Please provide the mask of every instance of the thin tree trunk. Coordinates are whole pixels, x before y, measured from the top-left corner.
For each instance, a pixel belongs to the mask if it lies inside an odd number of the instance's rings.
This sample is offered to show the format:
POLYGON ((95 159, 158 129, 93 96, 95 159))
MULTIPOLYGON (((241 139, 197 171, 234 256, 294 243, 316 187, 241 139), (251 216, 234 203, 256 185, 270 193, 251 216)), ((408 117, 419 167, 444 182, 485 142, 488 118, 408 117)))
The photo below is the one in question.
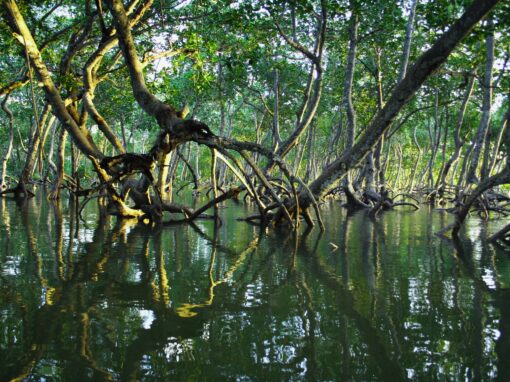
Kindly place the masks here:
POLYGON ((50 131, 52 131, 56 123, 56 119, 55 115, 51 115, 49 122, 44 126, 42 136, 39 143, 37 150, 37 155, 38 153, 37 159, 39 171, 40 179, 44 179, 43 171, 44 167, 44 148, 50 131))
MULTIPOLYGON (((321 0, 321 12, 317 27, 316 39, 313 52, 311 52, 295 41, 290 39, 283 31, 277 23, 276 25, 281 35, 286 41, 291 46, 303 54, 311 61, 310 73, 308 78, 303 100, 296 122, 296 127, 292 133, 281 145, 276 153, 280 158, 284 158, 298 143, 300 138, 303 133, 309 126, 315 116, 321 98, 322 90, 323 73, 322 64, 323 52, 326 36, 327 14, 326 4, 325 0, 321 0)), ((270 170, 276 165, 272 162, 267 166, 266 171, 270 170)))
POLYGON ((32 35, 25 22, 14 0, 6 0, 2 2, 6 11, 4 14, 11 29, 17 32, 17 36, 20 43, 24 45, 33 67, 37 73, 45 91, 47 100, 53 107, 54 111, 61 123, 69 132, 81 150, 86 154, 95 158, 103 158, 102 154, 94 143, 90 134, 87 130, 79 126, 77 121, 67 108, 61 97, 59 92, 52 79, 48 70, 41 57, 41 54, 34 40, 32 35))
POLYGON ((508 124, 506 119, 504 120, 503 120, 501 128, 497 138, 495 142, 493 151, 491 155, 492 159, 487 171, 487 175, 490 176, 493 171, 495 167, 498 156, 506 129, 508 129, 508 124))
POLYGON ((401 65, 398 82, 399 82, 405 77, 407 70, 410 53, 410 51, 414 26, 415 13, 418 0, 413 0, 411 4, 410 11, 408 18, 406 29, 406 34, 403 52, 402 55, 401 65))
POLYGON ((395 190, 395 192, 398 188, 397 187, 401 172, 402 162, 402 152, 401 148, 399 144, 397 144, 395 148, 395 152, 398 157, 398 162, 396 174, 393 185, 393 190, 395 190))
MULTIPOLYGON (((349 150, 353 148, 356 129, 356 114, 352 100, 352 89, 354 74, 356 57, 357 43, 358 38, 357 34, 358 28, 358 17, 353 11, 351 14, 349 32, 349 46, 346 67, 343 97, 342 103, 347 116, 346 143, 345 149, 349 150)), ((344 179, 343 186, 350 207, 358 207, 361 205, 357 200, 352 183, 350 172, 344 179)))
POLYGON ((30 143, 27 154, 24 167, 19 178, 19 184, 27 184, 34 170, 37 158, 38 150, 40 147, 40 141, 42 132, 40 130, 46 126, 47 119, 50 114, 51 110, 51 106, 48 104, 46 104, 42 113, 40 121, 37 122, 37 126, 41 126, 38 128, 36 128, 33 136, 30 143))
POLYGON ((471 76, 468 82, 457 118, 457 121, 454 133, 454 137, 455 147, 453 154, 445 165, 443 171, 441 175, 440 187, 444 190, 446 187, 446 180, 452 165, 456 165, 460 155, 461 150, 464 144, 464 140, 462 139, 460 134, 462 127, 466 110, 471 96, 474 85, 475 76, 471 76))
MULTIPOLYGON (((396 116, 430 75, 442 65, 456 46, 487 13, 498 4, 499 0, 474 0, 459 19, 444 33, 439 37, 433 45, 418 58, 414 65, 410 68, 402 81, 397 85, 384 107, 376 114, 352 149, 345 150, 343 154, 322 172, 309 186, 310 191, 317 197, 321 197, 335 187, 338 181, 355 165, 361 161, 380 139, 387 130, 396 116)), ((311 205, 312 199, 303 191, 300 195, 300 206, 305 207, 311 205)))
POLYGON ((343 97, 343 105, 347 115, 346 148, 350 150, 353 147, 356 127, 356 114, 352 100, 352 89, 354 74, 356 56, 357 44, 358 17, 354 12, 351 15, 349 34, 349 47, 346 70, 343 97))
POLYGON ((417 125, 416 124, 413 133, 413 140, 417 148, 418 152, 418 153, 415 164, 412 170, 411 178, 408 189, 408 192, 411 193, 413 192, 415 184, 415 179, 418 168, 418 165, 420 162, 422 154, 422 150, 417 139, 416 133, 417 129, 417 125))
POLYGON ((314 156, 314 145, 315 137, 316 125, 314 124, 313 123, 309 130, 308 147, 307 146, 308 157, 305 174, 303 181, 307 183, 310 178, 313 170, 314 156))
POLYGON ((44 178, 45 184, 48 180, 50 175, 51 170, 55 175, 57 171, 57 167, 53 160, 55 146, 56 134, 58 123, 54 123, 50 134, 51 138, 50 139, 50 145, 48 153, 48 165, 45 173, 44 178))
POLYGON ((366 164, 365 187, 365 193, 369 193, 371 195, 375 196, 377 192, 376 191, 376 185, 375 178, 376 170, 374 162, 374 157, 373 152, 370 152, 367 156, 366 164))
POLYGON ((52 188, 48 196, 49 199, 55 200, 60 198, 60 191, 62 184, 64 176, 65 168, 64 170, 65 160, 65 149, 67 137, 67 130, 61 126, 59 136, 59 141, 57 153, 57 169, 53 183, 52 188))
POLYGON ((6 183, 7 185, 7 165, 9 160, 11 156, 13 146, 14 124, 14 118, 13 114, 9 108, 7 104, 10 94, 11 93, 7 93, 2 102, 1 106, 5 113, 7 114, 9 122, 9 136, 6 149, 5 148, 4 156, 2 157, 0 169, 0 192, 7 188, 6 183))
MULTIPOLYGON (((376 147, 374 152, 375 158, 376 180, 376 184, 377 188, 381 194, 386 192, 386 183, 384 163, 383 164, 382 157, 384 149, 384 145, 386 140, 384 135, 382 135, 376 147)), ((375 53, 376 59, 376 71, 375 75, 376 79, 376 86, 377 100, 378 110, 380 111, 384 106, 383 92, 382 85, 381 57, 381 53, 380 49, 376 49, 375 53)))
POLYGON ((441 124, 439 123, 438 116, 439 111, 438 106, 439 91, 437 88, 435 93, 434 120, 434 127, 432 131, 429 123, 428 127, 429 137, 430 139, 431 155, 429 159, 428 168, 428 187, 431 191, 434 187, 434 178, 433 169, 439 145, 440 136, 441 132, 441 124))
MULTIPOLYGON (((467 183, 478 183, 477 170, 481 154, 489 127, 492 101, 492 74, 494 62, 494 38, 493 23, 490 17, 487 21, 486 52, 486 56, 485 71, 482 83, 483 93, 482 116, 474 141, 471 160, 467 175, 467 183)), ((482 174, 485 179, 486 175, 485 172, 482 174)))
POLYGON ((273 119, 273 135, 272 148, 273 152, 276 152, 282 143, 279 130, 279 74, 278 69, 274 69, 273 76, 273 90, 274 96, 273 119))
POLYGON ((331 135, 328 144, 328 150, 327 155, 324 162, 324 164, 325 168, 336 155, 338 142, 342 133, 343 121, 343 114, 344 113, 340 112, 340 116, 338 124, 336 126, 334 134, 331 135))

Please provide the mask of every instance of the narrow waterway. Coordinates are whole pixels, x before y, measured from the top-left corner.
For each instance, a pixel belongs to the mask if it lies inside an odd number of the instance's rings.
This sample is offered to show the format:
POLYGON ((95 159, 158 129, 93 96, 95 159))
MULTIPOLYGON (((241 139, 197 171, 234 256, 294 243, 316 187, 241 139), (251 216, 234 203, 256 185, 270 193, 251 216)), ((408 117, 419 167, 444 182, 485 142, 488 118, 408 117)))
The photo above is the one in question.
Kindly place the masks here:
POLYGON ((485 238, 507 222, 485 223, 475 217, 467 221, 463 234, 464 242, 453 244, 433 235, 451 220, 451 215, 430 210, 385 212, 375 222, 362 212, 349 217, 337 202, 327 205, 322 212, 328 230, 321 235, 318 229, 294 234, 282 229, 263 230, 235 219, 250 212, 244 206, 231 203, 220 210, 223 225, 216 225, 211 221, 165 227, 119 224, 115 217, 101 218, 92 200, 82 211, 71 198, 51 205, 42 193, 25 202, 0 198, 0 381, 22 378, 29 381, 174 380, 212 381, 329 380, 505 380, 510 374, 510 253, 486 243, 485 238))

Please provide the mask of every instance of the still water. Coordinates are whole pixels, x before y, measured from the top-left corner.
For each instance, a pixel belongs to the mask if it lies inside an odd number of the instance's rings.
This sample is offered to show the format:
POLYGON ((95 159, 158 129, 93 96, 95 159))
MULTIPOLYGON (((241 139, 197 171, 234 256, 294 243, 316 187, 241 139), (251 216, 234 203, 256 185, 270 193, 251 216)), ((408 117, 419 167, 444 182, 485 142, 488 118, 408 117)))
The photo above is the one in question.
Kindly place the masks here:
POLYGON ((0 380, 57 381, 100 381, 105 380, 140 381, 184 380, 188 381, 373 380, 507 380, 510 376, 510 254, 487 243, 483 240, 506 222, 484 223, 474 217, 466 223, 463 243, 454 245, 433 235, 452 218, 431 210, 387 212, 374 221, 361 212, 350 216, 336 203, 329 204, 322 212, 328 231, 293 234, 283 230, 262 230, 234 219, 249 213, 243 205, 230 204, 220 210, 223 224, 216 227, 212 221, 200 221, 195 225, 159 227, 121 225, 114 217, 101 220, 93 201, 82 210, 70 199, 51 205, 41 193, 26 203, 0 199, 0 380))

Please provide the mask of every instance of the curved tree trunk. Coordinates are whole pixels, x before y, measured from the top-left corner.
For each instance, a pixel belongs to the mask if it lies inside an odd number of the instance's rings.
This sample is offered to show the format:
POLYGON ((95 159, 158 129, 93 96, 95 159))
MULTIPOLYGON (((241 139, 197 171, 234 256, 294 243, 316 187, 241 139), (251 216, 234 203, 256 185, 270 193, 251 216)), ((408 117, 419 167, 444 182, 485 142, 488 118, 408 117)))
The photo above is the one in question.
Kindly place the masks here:
POLYGON ((27 189, 26 186, 34 170, 38 155, 38 149, 42 149, 40 143, 42 132, 46 125, 46 121, 51 111, 51 105, 46 104, 40 121, 37 120, 37 116, 34 116, 35 120, 35 126, 31 135, 30 142, 27 153, 24 166, 18 179, 18 183, 16 187, 3 191, 4 194, 11 193, 17 196, 22 196, 27 197, 34 196, 34 193, 27 189))
MULTIPOLYGON (((411 98, 429 76, 443 64, 456 46, 487 13, 497 4, 500 0, 475 0, 466 10, 462 16, 443 34, 438 38, 431 48, 422 54, 408 71, 405 77, 396 87, 385 105, 374 117, 352 149, 345 150, 340 157, 325 169, 309 186, 312 193, 317 197, 321 197, 335 187, 337 183, 352 167, 360 162, 381 138, 402 108, 411 98)), ((312 202, 306 193, 301 193, 300 206, 307 206, 312 202)))
POLYGON ((460 134, 462 127, 466 110, 471 96, 474 85, 474 81, 475 77, 471 75, 468 82, 457 118, 457 122, 455 127, 454 136, 455 147, 454 151, 452 155, 445 165, 443 171, 441 175, 440 186, 438 186, 444 190, 446 187, 446 180, 450 170, 452 166, 456 164, 459 158, 462 147, 465 144, 460 134))
POLYGON ((37 73, 45 91, 47 100, 53 108, 55 114, 59 119, 61 123, 68 131, 82 152, 88 155, 99 159, 103 157, 102 154, 94 143, 89 132, 84 126, 80 126, 74 114, 68 110, 59 92, 52 79, 48 70, 41 57, 41 54, 34 39, 21 14, 15 1, 13 0, 2 0, 5 10, 4 14, 7 22, 12 30, 16 32, 15 35, 19 42, 24 46, 33 68, 37 73))
MULTIPOLYGON (((347 116, 346 137, 346 144, 345 149, 348 150, 353 148, 356 129, 356 111, 355 111, 352 99, 352 90, 355 66, 357 46, 358 36, 358 29, 359 23, 357 14, 353 12, 351 14, 349 30, 349 46, 346 66, 344 87, 343 92, 343 98, 342 102, 347 116)), ((347 198, 347 204, 349 208, 366 208, 368 205, 362 202, 358 196, 352 182, 350 173, 347 173, 347 175, 344 179, 342 187, 347 198)))
POLYGON ((283 142, 280 135, 279 120, 279 73, 278 69, 274 69, 273 74, 273 89, 274 97, 273 118, 272 145, 272 149, 275 153, 283 142))
POLYGON ((67 130, 61 127, 59 135, 59 140, 57 152, 57 159, 55 179, 54 178, 52 188, 48 196, 48 199, 53 200, 59 199, 60 195, 60 191, 64 177, 65 169, 64 170, 65 160, 65 149, 67 137, 67 130))
MULTIPOLYGON (((482 83, 483 94, 482 117, 473 144, 472 156, 467 175, 467 183, 478 183, 477 171, 480 157, 486 138, 490 123, 492 99, 492 74, 494 62, 494 32, 492 28, 493 24, 491 18, 487 22, 488 29, 486 39, 486 56, 485 71, 482 83)), ((486 175, 484 172, 484 178, 486 175)))
POLYGON ((417 139, 416 132, 417 128, 416 124, 413 133, 413 141, 417 147, 418 153, 414 167, 413 166, 411 177, 408 188, 408 193, 412 193, 414 189, 415 184, 415 180, 418 168, 418 166, 421 160, 422 154, 422 149, 417 139))
POLYGON ((508 121, 505 119, 502 123, 499 133, 495 141, 490 163, 488 166, 487 171, 487 175, 490 176, 496 166, 496 162, 501 148, 502 141, 507 129, 508 129, 508 121))
POLYGON ((55 163, 53 158, 55 149, 55 142, 57 137, 56 133, 57 131, 58 123, 54 123, 51 130, 50 146, 48 152, 48 165, 44 176, 44 180, 45 182, 49 179, 50 173, 51 171, 55 176, 57 172, 57 167, 55 163))
POLYGON ((411 44, 412 40, 412 36, 414 28, 414 23, 416 8, 418 0, 412 0, 407 23, 406 30, 406 34, 403 52, 402 57, 401 65, 398 82, 399 82, 405 77, 407 70, 410 53, 411 44))
MULTIPOLYGON (((289 45, 311 60, 311 66, 306 88, 304 94, 303 102, 299 111, 295 129, 292 133, 280 146, 276 153, 280 158, 284 158, 297 145, 300 138, 304 132, 309 126, 315 116, 321 98, 322 90, 323 73, 322 64, 323 52, 326 38, 327 12, 325 0, 321 0, 321 13, 318 23, 315 44, 313 52, 309 51, 294 40, 289 38, 283 31, 277 23, 276 26, 281 35, 289 45)), ((270 171, 276 163, 272 162, 267 166, 266 171, 270 171)))
POLYGON ((6 149, 5 150, 4 155, 1 160, 0 169, 0 192, 7 188, 7 179, 6 181, 7 173, 7 165, 11 155, 13 146, 14 124, 14 118, 13 114, 9 108, 7 104, 10 94, 11 93, 7 93, 2 102, 1 106, 5 113, 7 114, 9 122, 9 136, 6 149))

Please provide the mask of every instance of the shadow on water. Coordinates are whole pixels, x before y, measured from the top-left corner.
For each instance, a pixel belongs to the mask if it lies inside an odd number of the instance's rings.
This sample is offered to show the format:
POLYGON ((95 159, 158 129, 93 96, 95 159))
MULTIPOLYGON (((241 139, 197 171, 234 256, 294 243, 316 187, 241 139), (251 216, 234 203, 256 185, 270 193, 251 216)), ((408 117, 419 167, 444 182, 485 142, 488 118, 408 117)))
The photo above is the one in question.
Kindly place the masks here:
POLYGON ((504 250, 486 244, 487 227, 475 220, 469 222, 463 239, 448 242, 433 235, 449 216, 432 211, 387 213, 375 220, 362 213, 347 213, 336 205, 329 205, 323 215, 329 230, 292 233, 282 229, 262 229, 234 220, 242 205, 221 210, 223 225, 208 221, 165 227, 135 225, 100 215, 92 202, 83 209, 75 198, 48 204, 41 193, 31 200, 0 200, 0 380, 159 380, 172 378, 198 380, 381 380, 502 379, 510 373, 508 362, 510 358, 510 260, 504 250))

